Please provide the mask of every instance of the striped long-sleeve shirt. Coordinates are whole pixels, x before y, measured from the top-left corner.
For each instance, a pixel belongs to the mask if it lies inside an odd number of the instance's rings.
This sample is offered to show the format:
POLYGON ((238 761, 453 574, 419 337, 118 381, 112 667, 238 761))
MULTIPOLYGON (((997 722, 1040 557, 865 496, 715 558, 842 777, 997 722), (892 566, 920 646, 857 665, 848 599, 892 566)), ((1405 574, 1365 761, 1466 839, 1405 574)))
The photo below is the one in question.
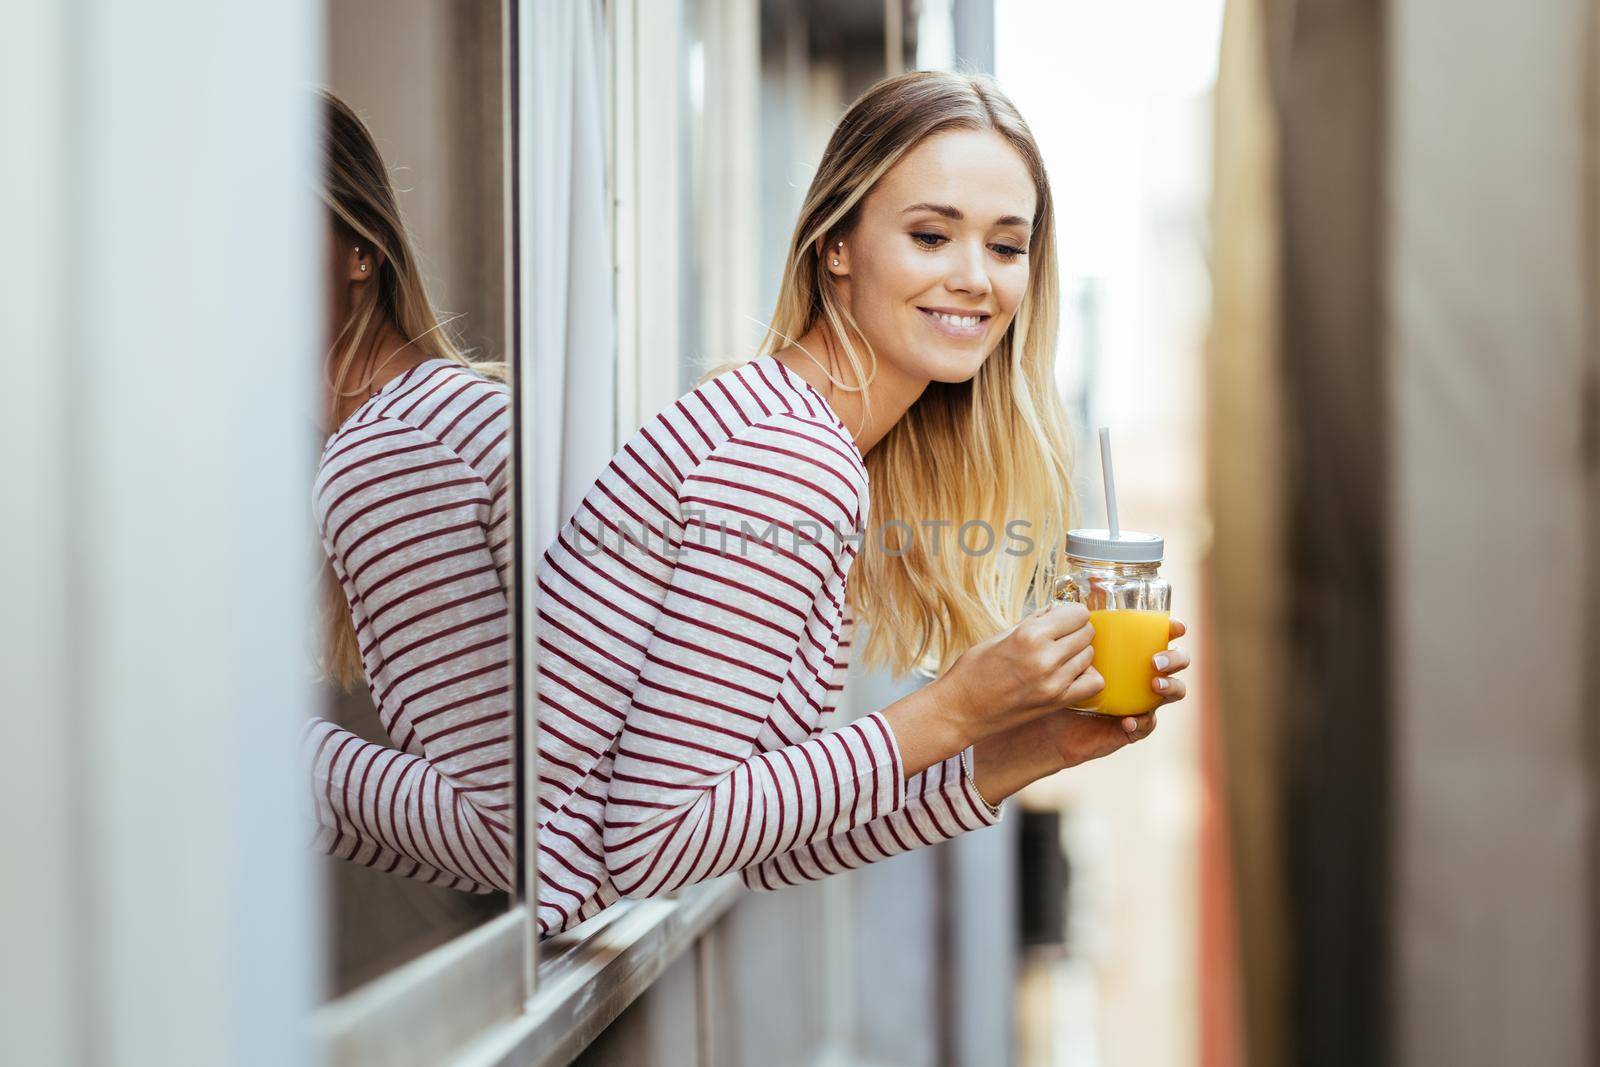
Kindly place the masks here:
POLYGON ((427 882, 480 892, 512 888, 513 747, 506 588, 509 564, 509 391, 459 363, 434 358, 391 380, 328 438, 312 496, 325 550, 346 593, 371 695, 392 746, 371 743, 323 719, 312 720, 304 736, 318 826, 316 845, 332 855, 427 882))
POLYGON ((539 665, 538 923, 543 936, 570 928, 619 899, 647 897, 737 870, 752 889, 770 890, 860 866, 1000 820, 972 788, 957 754, 907 779, 890 723, 878 711, 837 727, 832 718, 848 664, 853 624, 844 584, 866 528, 868 478, 862 454, 821 393, 769 355, 705 382, 644 425, 615 456, 545 554, 538 571, 539 665))

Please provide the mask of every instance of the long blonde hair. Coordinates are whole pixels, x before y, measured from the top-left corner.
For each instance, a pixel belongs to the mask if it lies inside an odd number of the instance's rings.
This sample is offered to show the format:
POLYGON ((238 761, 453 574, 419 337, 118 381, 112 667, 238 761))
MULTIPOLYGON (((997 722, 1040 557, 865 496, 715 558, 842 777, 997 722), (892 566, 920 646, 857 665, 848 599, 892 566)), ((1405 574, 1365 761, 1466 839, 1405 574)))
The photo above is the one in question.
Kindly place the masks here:
POLYGON ((885 79, 868 88, 848 109, 829 139, 794 229, 775 310, 756 357, 776 352, 823 320, 830 346, 844 350, 856 388, 872 380, 878 359, 824 267, 824 249, 848 237, 873 186, 907 154, 930 135, 953 130, 991 131, 1005 138, 1021 156, 1035 184, 1038 208, 1029 244, 1030 277, 1025 294, 1005 335, 970 382, 932 384, 866 457, 871 486, 868 531, 847 582, 847 599, 871 630, 862 655, 868 664, 932 674, 944 671, 966 648, 1015 624, 1032 600, 1042 604, 1062 558, 1065 531, 1076 524, 1072 441, 1055 380, 1059 295, 1052 196, 1040 152, 1024 120, 990 76, 919 70, 885 79), (935 555, 923 538, 900 533, 923 518, 950 519, 952 532, 969 520, 986 522, 995 539, 991 550, 975 556, 943 542, 935 555), (1021 519, 1033 550, 1006 553, 1008 523, 1021 519))
MULTIPOLYGON (((340 235, 375 250, 376 274, 337 332, 325 365, 334 368, 331 381, 326 381, 330 412, 338 411, 341 399, 368 392, 372 378, 346 390, 354 362, 386 323, 405 338, 405 344, 427 358, 450 359, 503 383, 509 376, 505 362, 472 362, 445 330, 430 301, 388 171, 370 131, 352 109, 330 91, 319 92, 323 107, 323 183, 320 194, 340 235)), ((323 675, 350 691, 364 680, 365 672, 347 598, 329 561, 325 561, 321 583, 322 648, 317 666, 323 675)))

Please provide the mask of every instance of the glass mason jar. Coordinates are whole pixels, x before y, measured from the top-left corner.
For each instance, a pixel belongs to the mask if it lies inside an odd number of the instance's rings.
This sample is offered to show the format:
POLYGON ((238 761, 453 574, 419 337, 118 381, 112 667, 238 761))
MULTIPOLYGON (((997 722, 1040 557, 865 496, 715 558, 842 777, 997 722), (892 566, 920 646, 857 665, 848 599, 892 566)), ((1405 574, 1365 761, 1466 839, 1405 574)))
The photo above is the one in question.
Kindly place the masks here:
POLYGON ((1066 573, 1055 578, 1052 599, 1080 603, 1089 608, 1094 654, 1093 665, 1104 678, 1104 690, 1072 709, 1119 716, 1142 714, 1157 708, 1163 697, 1151 687, 1157 674, 1152 657, 1169 646, 1171 587, 1158 573, 1165 542, 1158 536, 1122 529, 1114 539, 1106 529, 1079 529, 1068 532, 1066 573))

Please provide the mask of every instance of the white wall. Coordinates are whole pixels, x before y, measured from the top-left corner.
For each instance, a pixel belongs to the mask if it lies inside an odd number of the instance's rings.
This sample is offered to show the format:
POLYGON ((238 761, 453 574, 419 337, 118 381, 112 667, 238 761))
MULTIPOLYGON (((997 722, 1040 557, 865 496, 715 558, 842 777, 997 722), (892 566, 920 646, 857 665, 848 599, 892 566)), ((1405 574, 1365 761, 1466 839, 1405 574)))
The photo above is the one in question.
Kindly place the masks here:
POLYGON ((310 4, 291 3, 241 10, 191 0, 149 8, 91 0, 69 6, 28 5, 8 18, 0 80, 9 143, 0 196, 9 207, 0 310, 10 330, 0 412, 8 513, 0 573, 6 751, 0 843, 8 872, 0 887, 0 1033, 14 1062, 132 1064, 309 1062, 295 1027, 313 992, 311 888, 294 792, 295 736, 309 709, 303 670, 310 583, 301 551, 312 461, 307 434, 315 368, 314 117, 309 85, 320 41, 310 4))

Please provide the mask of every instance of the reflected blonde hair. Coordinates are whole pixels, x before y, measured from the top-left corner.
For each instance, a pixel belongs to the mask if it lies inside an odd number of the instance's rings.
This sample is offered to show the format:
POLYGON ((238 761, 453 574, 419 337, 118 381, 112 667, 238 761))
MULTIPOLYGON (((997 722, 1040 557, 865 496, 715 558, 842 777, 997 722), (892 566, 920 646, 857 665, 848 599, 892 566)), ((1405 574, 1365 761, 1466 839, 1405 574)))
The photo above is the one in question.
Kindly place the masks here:
MULTIPOLYGON (((473 362, 445 331, 428 296, 389 173, 370 131, 355 112, 333 93, 318 91, 322 106, 323 183, 320 194, 341 237, 374 250, 375 275, 338 330, 324 366, 333 368, 331 380, 326 381, 330 423, 343 398, 369 393, 373 375, 347 389, 356 360, 386 323, 426 358, 446 358, 504 383, 509 372, 504 362, 473 362)), ((325 562, 321 579, 320 617, 323 640, 317 666, 322 676, 351 691, 366 678, 348 601, 329 560, 325 562)))
MULTIPOLYGON (((777 304, 756 357, 775 353, 822 321, 829 347, 844 351, 852 381, 834 385, 857 391, 875 375, 877 356, 824 269, 825 249, 850 236, 867 195, 892 168, 927 137, 952 130, 988 131, 1005 138, 1025 163, 1035 186, 1038 207, 1028 247, 1029 284, 1005 335, 971 381, 931 384, 866 458, 871 488, 867 535, 848 579, 846 597, 871 630, 862 656, 868 665, 942 674, 965 649, 1016 624, 1032 601, 1041 604, 1063 558, 1065 531, 1077 523, 1072 487, 1073 442, 1055 380, 1059 295, 1052 196, 1041 155, 1026 122, 991 77, 981 75, 919 70, 885 79, 868 88, 848 109, 829 139, 793 231, 777 304), (966 521, 982 520, 994 531, 994 548, 972 556, 943 536, 936 556, 924 537, 907 537, 895 520, 917 529, 920 519, 949 519, 951 535, 966 521), (1033 550, 1015 556, 1006 554, 1008 522, 1024 519, 1033 550)), ((704 378, 712 377, 738 363, 712 368, 704 378)))

